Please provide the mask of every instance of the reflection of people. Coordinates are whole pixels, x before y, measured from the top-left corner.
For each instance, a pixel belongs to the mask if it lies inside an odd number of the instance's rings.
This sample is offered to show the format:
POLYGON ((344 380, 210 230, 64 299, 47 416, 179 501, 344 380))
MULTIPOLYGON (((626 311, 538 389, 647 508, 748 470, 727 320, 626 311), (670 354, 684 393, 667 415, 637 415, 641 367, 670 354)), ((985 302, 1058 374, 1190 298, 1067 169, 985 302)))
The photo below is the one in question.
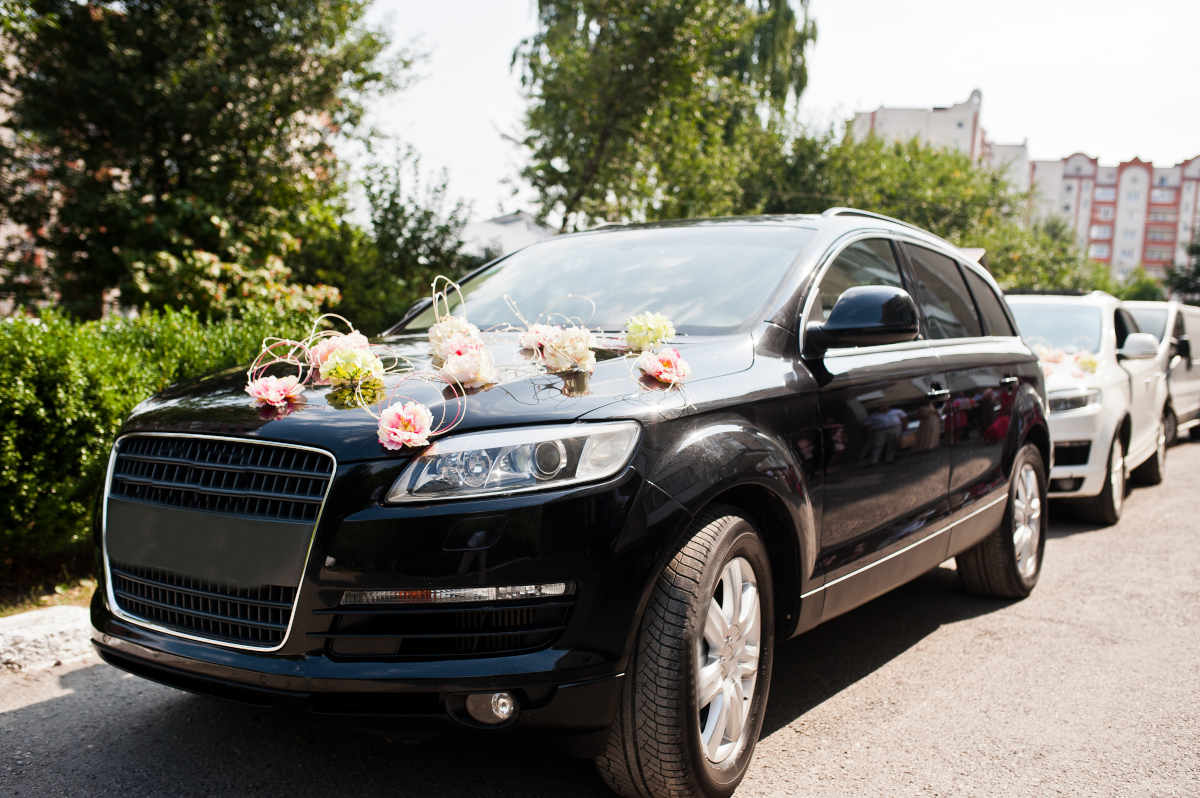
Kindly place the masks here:
POLYGON ((935 449, 940 445, 941 429, 941 419, 940 414, 933 402, 926 402, 917 412, 919 423, 915 448, 918 451, 929 451, 935 449))
POLYGON ((903 410, 885 404, 880 406, 868 416, 864 423, 872 435, 868 452, 870 465, 878 464, 881 453, 885 462, 892 462, 895 454, 895 444, 907 420, 907 416, 903 410))

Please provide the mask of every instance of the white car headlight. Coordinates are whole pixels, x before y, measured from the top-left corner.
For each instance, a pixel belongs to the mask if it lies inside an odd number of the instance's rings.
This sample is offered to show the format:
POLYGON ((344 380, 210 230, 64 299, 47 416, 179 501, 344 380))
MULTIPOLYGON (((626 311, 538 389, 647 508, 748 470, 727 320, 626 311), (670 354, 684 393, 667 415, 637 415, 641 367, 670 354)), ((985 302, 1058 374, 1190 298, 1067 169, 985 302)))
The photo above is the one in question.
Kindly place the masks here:
POLYGON ((421 502, 525 492, 601 480, 615 475, 629 462, 640 436, 640 425, 632 421, 545 426, 465 434, 440 440, 426 453, 409 465, 393 485, 386 498, 389 503, 421 502))
POLYGON ((1085 390, 1079 389, 1068 390, 1051 392, 1048 396, 1049 412, 1058 413, 1081 409, 1093 405, 1101 404, 1102 392, 1098 389, 1085 390))

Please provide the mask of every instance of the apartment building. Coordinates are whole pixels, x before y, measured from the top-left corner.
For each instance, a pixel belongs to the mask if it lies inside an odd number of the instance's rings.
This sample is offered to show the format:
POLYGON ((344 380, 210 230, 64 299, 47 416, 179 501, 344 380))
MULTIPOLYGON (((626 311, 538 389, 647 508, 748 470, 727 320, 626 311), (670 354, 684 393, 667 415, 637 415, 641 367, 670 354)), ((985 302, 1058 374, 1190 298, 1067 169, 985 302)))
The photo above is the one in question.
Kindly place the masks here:
POLYGON ((999 144, 991 141, 981 123, 981 92, 974 89, 967 101, 946 107, 924 108, 889 108, 881 106, 874 111, 856 113, 849 124, 851 135, 859 141, 872 134, 891 141, 909 141, 916 137, 924 143, 937 147, 957 149, 970 155, 972 160, 985 162, 996 168, 1003 168, 1010 183, 1022 192, 1030 188, 1030 162, 1027 144, 999 144))
POLYGON ((1161 278, 1169 266, 1187 264, 1187 248, 1200 225, 1200 156, 1169 167, 1158 167, 1136 158, 1115 166, 1101 166, 1097 159, 1078 153, 1056 161, 1032 161, 1031 182, 1034 192, 1032 212, 1036 219, 1056 216, 1069 222, 1075 234, 1076 244, 1094 260, 1107 264, 1115 277, 1122 279, 1135 267, 1142 264, 1148 273, 1161 278))

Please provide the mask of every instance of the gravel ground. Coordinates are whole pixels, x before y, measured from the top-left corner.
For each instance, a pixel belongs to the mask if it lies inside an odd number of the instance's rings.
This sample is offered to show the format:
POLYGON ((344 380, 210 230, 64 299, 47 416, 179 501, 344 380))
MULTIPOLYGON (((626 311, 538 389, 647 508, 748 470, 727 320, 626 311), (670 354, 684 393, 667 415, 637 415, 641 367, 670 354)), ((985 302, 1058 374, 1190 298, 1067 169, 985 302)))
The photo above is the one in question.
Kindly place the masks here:
MULTIPOLYGON (((1104 530, 1066 519, 1058 507, 1041 583, 1030 599, 1015 603, 976 599, 961 593, 953 571, 945 567, 778 648, 767 722, 754 764, 737 796, 1200 796, 1200 602, 1200 444, 1185 444, 1170 451, 1167 484, 1132 492, 1121 524, 1104 530)), ((92 658, 32 673, 0 673, 0 796, 241 796, 574 796, 607 795, 588 762, 550 757, 514 745, 452 739, 407 746, 176 692, 116 671, 92 658)))

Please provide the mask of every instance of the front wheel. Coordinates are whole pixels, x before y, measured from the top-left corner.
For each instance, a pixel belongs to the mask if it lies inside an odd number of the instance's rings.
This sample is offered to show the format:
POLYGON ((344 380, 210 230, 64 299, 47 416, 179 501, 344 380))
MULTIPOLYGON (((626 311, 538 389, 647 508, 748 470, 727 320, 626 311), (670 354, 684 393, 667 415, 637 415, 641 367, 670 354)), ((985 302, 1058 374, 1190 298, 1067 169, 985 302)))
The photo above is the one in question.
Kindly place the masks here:
POLYGON ((1033 444, 1026 444, 1018 453, 1014 462, 1008 504, 1000 527, 981 543, 956 557, 956 566, 962 583, 967 590, 977 595, 999 598, 1020 599, 1029 595, 1039 578, 1045 543, 1044 531, 1046 523, 1046 474, 1041 452, 1033 444))
POLYGON ((726 798, 741 781, 752 758, 765 713, 773 651, 773 594, 768 557, 757 531, 749 521, 730 508, 715 508, 696 517, 690 536, 659 577, 647 607, 605 753, 594 760, 599 773, 611 790, 628 798, 726 798))

